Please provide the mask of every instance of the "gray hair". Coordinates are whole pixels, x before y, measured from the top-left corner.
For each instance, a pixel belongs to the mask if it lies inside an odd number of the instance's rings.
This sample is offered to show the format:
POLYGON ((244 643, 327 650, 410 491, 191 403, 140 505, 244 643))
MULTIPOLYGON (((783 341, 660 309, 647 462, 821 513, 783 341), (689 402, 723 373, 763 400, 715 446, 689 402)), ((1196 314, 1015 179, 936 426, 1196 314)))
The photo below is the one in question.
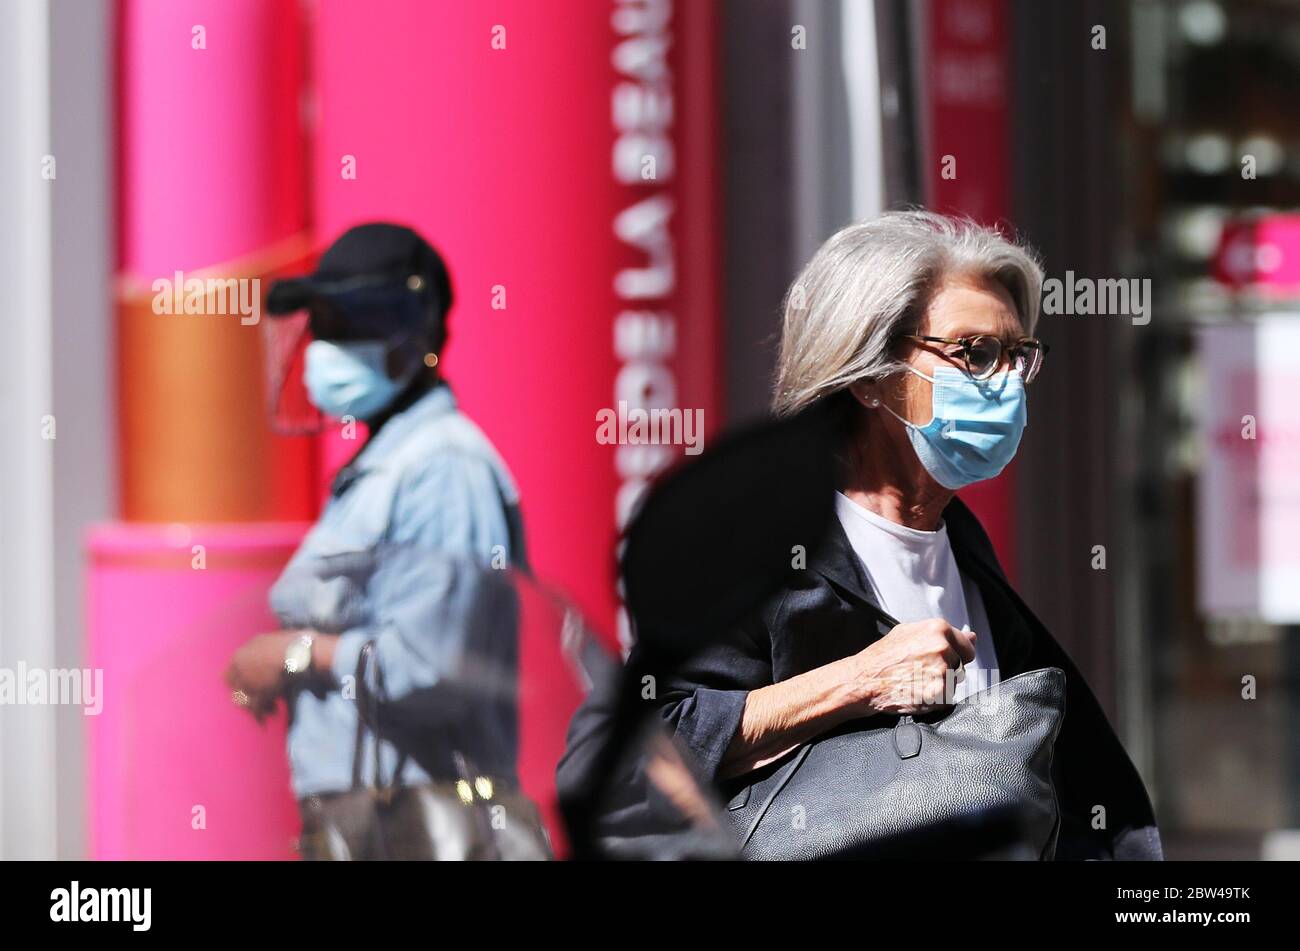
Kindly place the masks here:
POLYGON ((883 378, 901 367, 891 350, 897 336, 916 330, 931 296, 948 276, 967 275, 994 280, 1009 292, 1026 335, 1032 334, 1037 322, 1044 271, 1032 251, 967 218, 955 218, 921 210, 895 211, 842 229, 825 242, 806 265, 786 295, 773 410, 782 415, 795 412, 820 397, 844 389, 858 380, 883 378))

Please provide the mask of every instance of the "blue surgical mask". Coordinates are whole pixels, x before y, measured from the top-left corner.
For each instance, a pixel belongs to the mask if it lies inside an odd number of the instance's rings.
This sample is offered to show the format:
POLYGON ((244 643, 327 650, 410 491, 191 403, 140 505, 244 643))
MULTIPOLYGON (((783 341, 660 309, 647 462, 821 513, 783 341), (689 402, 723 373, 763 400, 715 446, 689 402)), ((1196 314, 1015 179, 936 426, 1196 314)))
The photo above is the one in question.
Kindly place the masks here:
POLYGON ((386 372, 387 349, 385 343, 374 341, 337 342, 324 340, 312 340, 305 350, 304 383, 312 403, 326 415, 337 418, 348 416, 363 420, 371 419, 384 410, 410 381, 414 373, 406 375, 405 379, 392 380, 386 372))
POLYGON ((1019 372, 1009 370, 985 380, 976 380, 957 368, 940 366, 931 378, 911 367, 906 368, 932 384, 932 419, 928 424, 918 425, 906 420, 887 406, 881 405, 905 425, 911 442, 923 466, 940 485, 952 491, 997 476, 1015 455, 1027 421, 1026 395, 1023 380, 1019 372))

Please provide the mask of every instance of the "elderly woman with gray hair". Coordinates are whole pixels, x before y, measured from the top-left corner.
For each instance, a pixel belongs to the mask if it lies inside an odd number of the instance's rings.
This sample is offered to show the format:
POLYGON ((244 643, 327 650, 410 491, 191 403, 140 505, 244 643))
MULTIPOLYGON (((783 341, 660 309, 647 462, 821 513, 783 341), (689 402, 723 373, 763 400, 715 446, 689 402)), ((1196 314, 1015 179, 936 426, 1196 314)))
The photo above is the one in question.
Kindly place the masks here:
MULTIPOLYGON (((835 515, 829 534, 803 571, 754 618, 674 671, 659 697, 665 719, 705 773, 744 809, 754 783, 810 743, 855 722, 940 715, 970 695, 1025 672, 1049 668, 1064 679, 1064 712, 1050 757, 1047 799, 1053 798, 1053 845, 1041 855, 1061 859, 1160 859, 1161 847, 1150 802, 1140 778, 1078 670, 1010 585, 980 524, 955 492, 999 474, 1014 456, 1026 423, 1026 390, 1042 368, 1048 347, 1034 337, 1043 273, 1033 255, 987 227, 922 211, 904 211, 847 227, 829 239, 806 266, 787 296, 774 404, 777 415, 789 415, 823 398, 840 402, 846 423, 835 515)), ((951 795, 951 789, 913 787, 905 792, 917 813, 928 814, 927 798, 951 795)), ((847 796, 842 775, 824 784, 824 796, 847 796)))

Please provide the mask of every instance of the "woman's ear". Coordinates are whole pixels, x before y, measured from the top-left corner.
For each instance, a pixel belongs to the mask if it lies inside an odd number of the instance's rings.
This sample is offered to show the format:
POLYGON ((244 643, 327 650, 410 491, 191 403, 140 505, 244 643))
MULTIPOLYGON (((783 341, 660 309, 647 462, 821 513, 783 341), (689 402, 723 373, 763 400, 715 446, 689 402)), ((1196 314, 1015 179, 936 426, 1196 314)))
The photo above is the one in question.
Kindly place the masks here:
POLYGON ((879 407, 881 402, 876 383, 868 381, 858 381, 851 384, 849 388, 856 401, 865 407, 872 409, 879 407))

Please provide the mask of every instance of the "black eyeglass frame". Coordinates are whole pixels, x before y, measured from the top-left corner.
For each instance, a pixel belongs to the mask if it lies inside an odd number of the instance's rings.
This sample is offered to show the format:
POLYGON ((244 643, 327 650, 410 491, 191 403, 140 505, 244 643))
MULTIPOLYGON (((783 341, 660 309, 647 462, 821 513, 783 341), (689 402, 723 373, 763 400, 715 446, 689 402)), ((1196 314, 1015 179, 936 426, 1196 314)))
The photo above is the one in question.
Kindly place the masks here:
MULTIPOLYGON (((1008 348, 1000 337, 992 334, 982 334, 957 338, 949 338, 925 335, 903 334, 898 339, 920 342, 940 343, 962 346, 961 355, 968 374, 973 379, 982 381, 990 378, 1007 359, 1015 361, 1022 351, 1027 349, 1039 351, 1039 363, 1031 375, 1027 373, 1024 381, 1026 386, 1037 376, 1051 347, 1035 337, 1018 337, 1008 348), (977 375, 973 370, 970 363, 970 353, 975 342, 984 339, 993 340, 999 348, 998 358, 986 372, 977 375)), ((1026 358, 1027 366, 1030 361, 1026 358)))

